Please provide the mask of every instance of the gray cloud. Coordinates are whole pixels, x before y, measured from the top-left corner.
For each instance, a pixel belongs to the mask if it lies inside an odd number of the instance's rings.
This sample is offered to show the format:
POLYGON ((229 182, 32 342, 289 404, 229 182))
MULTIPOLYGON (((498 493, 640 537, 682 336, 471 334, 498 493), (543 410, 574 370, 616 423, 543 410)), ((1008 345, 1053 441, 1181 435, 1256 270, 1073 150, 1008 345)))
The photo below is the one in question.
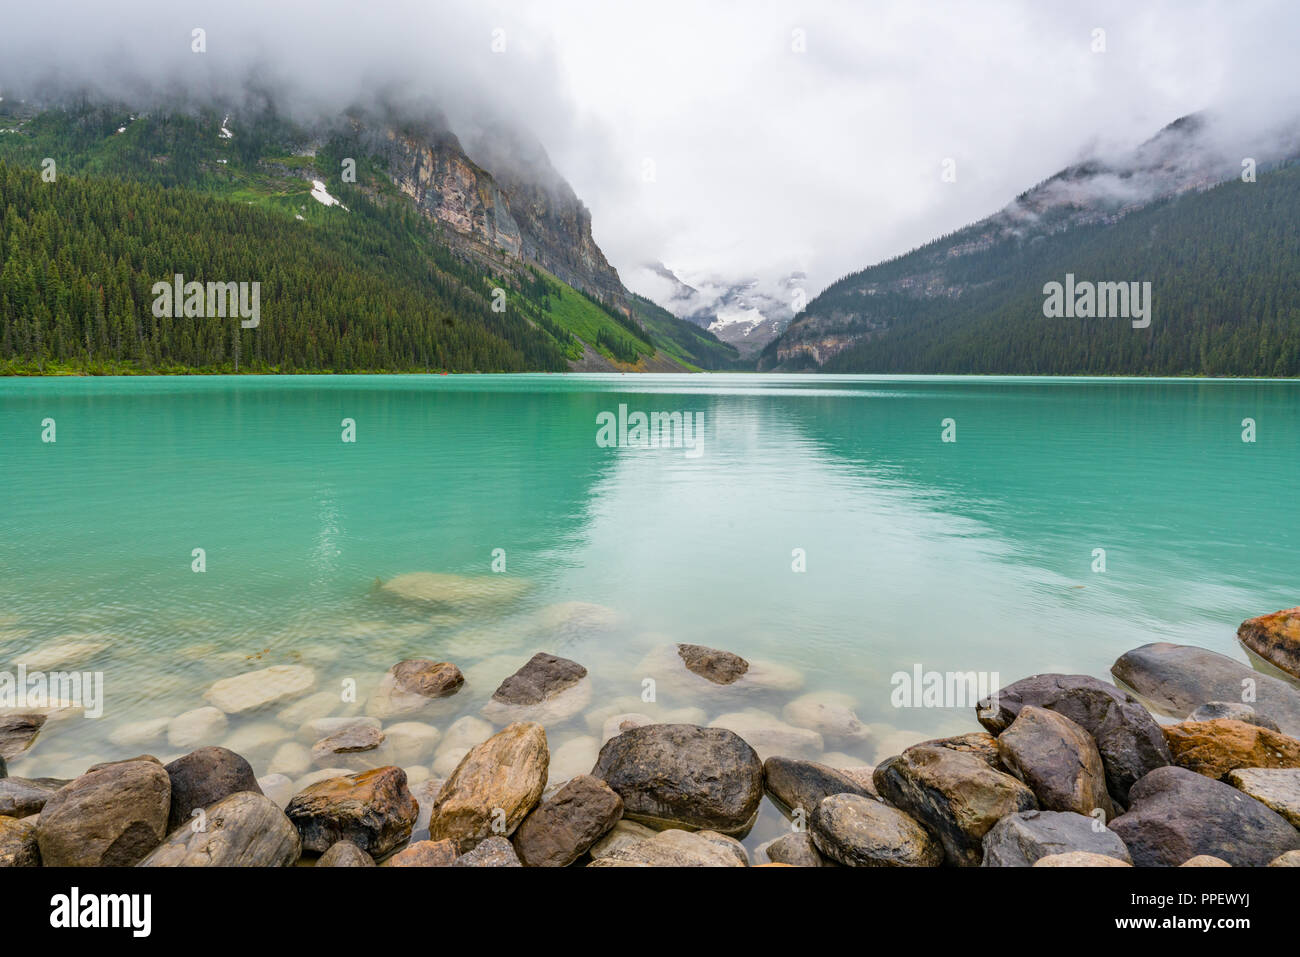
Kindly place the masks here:
POLYGON ((1215 107, 1245 145, 1296 112, 1300 89, 1293 63, 1300 8, 1286 0, 1166 0, 1140 5, 1114 0, 1083 5, 1015 0, 963 3, 713 2, 666 0, 636 6, 586 0, 524 3, 394 0, 357 4, 325 0, 291 10, 243 0, 219 4, 129 0, 109 5, 55 1, 8 10, 0 37, 0 89, 38 96, 78 87, 137 102, 157 91, 239 100, 250 76, 298 113, 328 112, 381 96, 435 100, 466 139, 481 126, 502 120, 534 135, 592 211, 596 238, 631 286, 653 294, 662 288, 643 264, 662 260, 690 283, 711 288, 732 277, 758 277, 764 288, 781 289, 786 276, 804 272, 810 294, 844 273, 893 255, 1004 207, 1018 193, 1083 157, 1130 149, 1185 113, 1215 107), (207 54, 190 52, 191 29, 207 30, 207 54), (941 181, 941 162, 955 161, 957 182, 941 181), (1106 52, 1090 51, 1096 28, 1105 30, 1106 52), (505 52, 492 52, 493 30, 504 31, 505 52))

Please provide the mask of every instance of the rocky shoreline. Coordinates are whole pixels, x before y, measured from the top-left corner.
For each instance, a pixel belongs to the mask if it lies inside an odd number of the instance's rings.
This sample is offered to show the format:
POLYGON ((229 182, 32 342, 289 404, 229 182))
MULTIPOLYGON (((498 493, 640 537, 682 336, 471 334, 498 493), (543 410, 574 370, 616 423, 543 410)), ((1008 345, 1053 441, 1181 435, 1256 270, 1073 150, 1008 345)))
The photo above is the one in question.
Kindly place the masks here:
POLYGON ((785 705, 785 722, 762 721, 742 708, 754 688, 782 687, 781 668, 698 645, 667 646, 653 664, 657 676, 699 682, 735 709, 708 723, 702 708, 680 708, 664 721, 631 710, 600 712, 600 747, 550 750, 546 727, 586 712, 593 696, 586 667, 553 654, 538 652, 502 681, 479 716, 462 716, 442 730, 416 718, 432 717, 466 685, 454 663, 408 658, 391 667, 360 714, 313 718, 314 675, 305 665, 278 665, 219 680, 204 694, 208 704, 144 731, 191 750, 166 764, 151 755, 93 765, 74 779, 7 776, 6 764, 39 737, 45 713, 0 713, 0 867, 45 866, 1069 866, 1300 866, 1300 685, 1300 607, 1243 622, 1237 636, 1277 677, 1202 648, 1155 642, 1125 653, 1112 665, 1113 684, 1088 675, 1041 674, 1020 679, 977 704, 978 731, 914 743, 875 765, 833 766, 793 754, 808 740, 853 740, 865 726, 836 696, 803 695, 785 705), (250 762, 230 747, 203 744, 225 728, 227 717, 267 711, 300 723, 306 741, 281 744, 272 765, 287 768, 257 777, 250 762), (739 840, 751 831, 765 799, 782 812, 790 829, 751 853, 739 840))

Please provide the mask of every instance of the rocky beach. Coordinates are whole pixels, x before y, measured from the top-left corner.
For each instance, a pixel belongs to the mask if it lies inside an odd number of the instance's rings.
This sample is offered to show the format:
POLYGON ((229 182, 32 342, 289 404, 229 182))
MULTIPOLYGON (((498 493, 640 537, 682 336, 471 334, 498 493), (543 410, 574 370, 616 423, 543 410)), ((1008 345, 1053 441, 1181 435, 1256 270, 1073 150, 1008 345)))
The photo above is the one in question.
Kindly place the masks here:
MULTIPOLYGON (((707 646, 661 641, 635 663, 641 694, 599 695, 586 665, 549 651, 492 653, 493 670, 421 657, 406 657, 363 686, 327 677, 309 663, 250 661, 242 671, 211 681, 189 711, 117 724, 109 737, 117 749, 139 748, 129 759, 107 754, 67 776, 67 753, 43 758, 42 739, 54 729, 65 742, 76 707, 0 711, 0 866, 595 866, 1300 866, 1300 607, 1247 620, 1237 632, 1251 666, 1203 648, 1160 641, 1135 648, 1115 660, 1109 681, 1084 674, 1038 674, 1012 681, 977 703, 966 732, 937 738, 859 719, 850 695, 806 689, 798 670, 707 646), (492 694, 466 711, 474 690, 492 694)), ((410 608, 472 611, 515 600, 527 587, 516 579, 415 573, 376 584, 376 598, 410 608)), ((571 602, 532 613, 551 635, 606 626, 617 615, 601 606, 571 602)), ((78 647, 35 649, 26 666, 55 665, 95 650, 84 639, 78 647)))

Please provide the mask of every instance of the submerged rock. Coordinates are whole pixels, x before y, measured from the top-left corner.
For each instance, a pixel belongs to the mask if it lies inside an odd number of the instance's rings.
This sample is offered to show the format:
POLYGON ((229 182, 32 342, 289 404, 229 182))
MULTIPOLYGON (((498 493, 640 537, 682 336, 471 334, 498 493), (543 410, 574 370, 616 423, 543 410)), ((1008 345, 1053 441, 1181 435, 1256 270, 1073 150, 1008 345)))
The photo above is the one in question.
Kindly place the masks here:
POLYGON ((174 830, 189 820, 194 810, 206 808, 232 794, 242 792, 262 793, 252 768, 243 757, 223 747, 204 747, 185 755, 166 765, 164 769, 171 783, 171 797, 168 830, 174 830))
POLYGON ((1162 642, 1145 645, 1124 654, 1112 665, 1112 673, 1163 713, 1179 719, 1207 701, 1240 701, 1245 689, 1254 689, 1253 707, 1275 720, 1281 731, 1294 737, 1300 735, 1300 691, 1285 681, 1254 670, 1232 659, 1203 648, 1162 642))
POLYGON ((1002 689, 994 696, 979 703, 977 714, 980 724, 997 736, 1009 727, 1025 705, 1038 707, 1064 716, 1079 726, 1093 738, 1105 769, 1108 792, 1122 805, 1126 804, 1129 787, 1148 772, 1171 762, 1169 751, 1158 724, 1137 699, 1114 686, 1086 675, 1041 674, 1020 680, 1002 689))
POLYGON ((407 787, 405 774, 399 767, 387 766, 351 775, 329 778, 313 784, 294 796, 285 811, 300 833, 304 850, 322 853, 339 841, 347 839, 374 857, 380 857, 408 840, 419 809, 407 787))
POLYGON ((431 840, 452 839, 468 845, 494 834, 509 836, 538 802, 547 781, 549 756, 545 731, 540 724, 520 722, 510 725, 468 753, 447 779, 432 810, 429 826, 431 840))
POLYGON ((1109 827, 1123 839, 1136 866, 1177 866, 1197 855, 1207 854, 1221 858, 1234 866, 1261 866, 1287 850, 1300 849, 1300 833, 1285 818, 1251 797, 1229 785, 1174 765, 1154 770, 1133 787, 1131 809, 1111 822, 1109 827))
POLYGON ((729 652, 692 644, 677 644, 677 653, 688 670, 718 685, 729 685, 745 674, 749 667, 749 663, 739 656, 729 652))
POLYGON ((674 828, 656 833, 652 838, 633 844, 620 847, 591 862, 590 867, 744 867, 749 865, 748 854, 739 841, 712 830, 687 831, 674 828))
POLYGON ((1254 798, 1285 818, 1296 827, 1300 829, 1300 769, 1284 769, 1251 767, 1232 770, 1226 776, 1227 783, 1254 798))
POLYGON ((626 817, 658 825, 706 829, 731 834, 747 831, 756 816, 763 792, 763 766, 753 748, 734 732, 720 728, 702 728, 691 725, 653 725, 633 728, 605 743, 591 774, 604 781, 622 797, 626 817))
POLYGON ((1279 669, 1300 679, 1300 606, 1246 620, 1239 627, 1237 636, 1243 645, 1279 669))
POLYGON ((981 758, 969 753, 938 747, 922 745, 914 747, 878 766, 873 777, 877 791, 883 798, 921 822, 940 839, 948 863, 960 866, 975 866, 981 863, 983 838, 998 820, 1012 813, 1038 807, 1033 792, 1013 776, 993 769, 981 758))
POLYGON ((785 720, 793 725, 813 730, 825 738, 840 742, 861 742, 870 737, 870 729, 861 721, 848 703, 847 696, 823 692, 812 692, 801 696, 788 703, 782 713, 785 720))
POLYGON ((311 753, 313 762, 318 765, 329 766, 341 764, 340 757, 374 750, 384 743, 385 735, 376 728, 359 725, 353 725, 322 738, 313 745, 311 753))
POLYGON ((366 711, 375 717, 386 718, 413 715, 424 711, 433 703, 456 694, 464 684, 465 679, 459 668, 448 662, 436 662, 425 659, 409 659, 397 663, 384 675, 375 691, 367 702, 366 711))
POLYGON ((225 713, 216 707, 206 706, 185 712, 172 719, 168 726, 167 733, 168 744, 173 748, 191 748, 216 739, 225 731, 228 721, 225 713))
POLYGON ((204 699, 227 714, 240 714, 302 696, 314 688, 317 679, 313 669, 300 665, 279 665, 223 679, 214 683, 204 695, 204 699))
POLYGON ((1050 811, 1070 811, 1087 816, 1095 809, 1102 809, 1107 820, 1115 815, 1107 790, 1103 762, 1093 739, 1083 728, 1063 715, 1026 704, 1009 728, 996 741, 1002 765, 1031 788, 1041 808, 1050 811))
POLYGON ((498 724, 520 721, 535 721, 547 723, 560 723, 581 712, 591 701, 591 687, 586 668, 576 662, 540 651, 517 671, 502 682, 482 711, 483 717, 498 724))
POLYGON ((0 714, 0 761, 12 759, 30 747, 46 722, 47 715, 39 713, 20 713, 16 714, 0 714))
POLYGON ((1164 731, 1176 764, 1212 778, 1222 778, 1235 768, 1300 768, 1300 741, 1260 726, 1229 719, 1218 719, 1204 722, 1185 722, 1165 727, 1164 731))
POLYGON ((819 755, 826 749, 822 735, 810 729, 795 727, 758 708, 720 715, 709 724, 710 728, 724 728, 737 734, 749 744, 762 759, 775 755, 787 755, 805 757, 819 755))
POLYGON ((1132 860, 1122 839, 1115 833, 1101 826, 1095 818, 1072 812, 1040 811, 1030 810, 1009 815, 998 821, 984 838, 982 867, 1031 866, 1043 857, 1074 852, 1084 852, 1112 857, 1129 865, 1132 860))
POLYGON ((570 780, 553 796, 538 806, 523 820, 513 838, 514 847, 524 866, 562 867, 573 863, 607 832, 622 815, 623 800, 601 780, 587 775, 581 775, 570 780))
POLYGON ((141 758, 95 766, 59 790, 43 807, 37 826, 37 837, 44 866, 134 866, 166 837, 172 785, 162 765, 152 758, 141 758))
POLYGON ((823 854, 843 865, 867 867, 936 866, 942 862, 944 853, 938 842, 915 820, 907 814, 871 798, 853 794, 839 794, 825 798, 817 807, 810 820, 810 832, 817 849, 823 854))
POLYGON ((293 824, 273 801, 260 793, 242 791, 225 797, 206 809, 206 822, 197 830, 198 822, 188 822, 173 831, 164 843, 141 861, 139 866, 283 867, 292 865, 301 854, 301 840, 293 824))
POLYGON ((495 575, 470 577, 444 573, 414 572, 399 575, 382 584, 379 589, 386 596, 412 603, 450 606, 461 609, 507 604, 521 597, 531 586, 526 580, 495 575))

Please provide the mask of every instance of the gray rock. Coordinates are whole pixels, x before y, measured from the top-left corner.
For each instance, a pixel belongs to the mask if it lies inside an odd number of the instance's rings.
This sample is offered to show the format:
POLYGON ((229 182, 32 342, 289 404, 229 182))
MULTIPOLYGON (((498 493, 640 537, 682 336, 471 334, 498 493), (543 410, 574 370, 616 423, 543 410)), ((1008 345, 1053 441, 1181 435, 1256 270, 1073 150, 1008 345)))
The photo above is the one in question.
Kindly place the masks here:
POLYGON ((872 792, 839 771, 814 762, 784 757, 770 757, 762 764, 766 790, 792 811, 801 808, 806 816, 811 814, 826 797, 837 794, 854 794, 873 798, 872 792))
POLYGON ((1198 722, 1220 719, 1236 720, 1266 728, 1275 731, 1279 731, 1277 723, 1267 716, 1258 712, 1250 705, 1245 703, 1216 701, 1207 703, 1200 706, 1187 716, 1187 721, 1198 722))
POLYGON ((609 740, 602 748, 592 775, 603 780, 624 799, 624 816, 656 825, 693 827, 733 834, 747 832, 756 816, 763 792, 763 766, 753 748, 735 733, 722 728, 703 728, 692 725, 648 725, 631 729, 609 740))
POLYGON ((1284 817, 1296 828, 1300 828, 1300 768, 1238 768, 1228 773, 1226 779, 1229 784, 1254 798, 1284 817))
POLYGON ((301 854, 301 843, 297 830, 277 805, 263 794, 249 791, 241 791, 229 795, 207 808, 202 818, 183 824, 171 833, 163 844, 143 859, 138 866, 161 867, 178 866, 233 867, 283 867, 292 865, 301 854))
POLYGON ((1131 792, 1132 804, 1128 812, 1112 821, 1109 827, 1123 839, 1136 866, 1177 866, 1196 855, 1209 855, 1223 859, 1234 866, 1263 866, 1283 852, 1300 848, 1300 833, 1282 816, 1232 786, 1174 765, 1153 771, 1136 784, 1131 792))
POLYGON ((522 865, 511 842, 502 836, 492 836, 482 841, 472 850, 458 857, 450 866, 457 867, 521 867, 522 865))
POLYGON ((48 800, 41 812, 37 827, 37 837, 44 866, 134 866, 160 843, 166 835, 172 785, 164 768, 154 758, 140 758, 96 766, 61 789, 48 800))
POLYGON ((316 866, 321 867, 373 867, 377 866, 371 856, 350 841, 339 841, 330 846, 317 861, 316 866))
POLYGON ((840 794, 825 798, 817 807, 810 820, 810 830, 814 844, 821 853, 842 865, 863 867, 936 866, 942 862, 945 853, 938 842, 913 818, 874 799, 854 794, 840 794))
POLYGON ((27 821, 21 821, 11 817, 0 816, 0 868, 17 867, 41 867, 41 860, 35 825, 27 821))
POLYGON ((1105 768, 1108 791, 1122 806, 1126 806, 1128 790, 1137 780, 1156 768, 1170 764, 1172 760, 1160 727, 1138 700, 1114 686, 1086 675, 1041 674, 1020 680, 1000 690, 994 698, 980 701, 977 713, 980 723, 993 734, 999 735, 1008 728, 1025 705, 1042 708, 1067 717, 1093 737, 1105 768))
POLYGON ((39 813, 50 798, 70 781, 65 779, 45 778, 31 779, 15 777, 11 778, 0 778, 0 815, 20 818, 39 813))
POLYGON ((795 831, 766 844, 764 850, 769 860, 776 863, 799 867, 826 867, 837 866, 836 862, 825 857, 818 851, 811 834, 805 831, 795 831))
POLYGON ((749 668, 749 663, 741 657, 729 652, 692 644, 677 644, 677 651, 686 667, 692 672, 716 684, 729 685, 745 674, 749 668))
POLYGON ((1250 703, 1259 711, 1276 721, 1280 731, 1293 737, 1300 737, 1300 691, 1285 681, 1254 670, 1230 658, 1202 648, 1160 642, 1145 645, 1124 654, 1111 666, 1112 674, 1163 713, 1180 718, 1207 701, 1237 701, 1243 698, 1243 682, 1249 681, 1256 699, 1250 703))
POLYGON ((1088 816, 1095 809, 1102 809, 1107 820, 1115 815, 1107 790, 1103 763, 1093 739, 1084 729, 1064 715, 1026 704, 1013 723, 997 740, 1002 766, 1032 789, 1042 810, 1069 811, 1088 816))
POLYGON ((888 759, 876 768, 873 779, 880 796, 920 822, 936 835, 943 846, 948 863, 959 866, 976 866, 981 862, 983 838, 997 821, 1009 814, 1037 808, 1037 803, 1032 791, 1013 776, 990 767, 984 759, 976 754, 946 748, 924 745, 910 748, 901 755, 888 759))
POLYGON ((740 843, 732 838, 714 831, 706 830, 691 832, 678 829, 671 829, 657 833, 654 837, 632 845, 619 848, 608 855, 592 861, 590 867, 744 867, 749 865, 748 854, 740 843))
POLYGON ((6 759, 12 759, 29 747, 46 722, 46 715, 38 713, 0 714, 0 762, 6 759))
POLYGON ((1133 863, 1121 837, 1104 827, 1094 818, 1073 812, 1039 811, 1032 810, 1009 815, 1000 820, 985 836, 982 867, 1031 866, 1043 857, 1076 852, 1104 855, 1126 863, 1133 863))
POLYGON ((317 741, 311 749, 312 760, 319 766, 333 766, 339 763, 339 756, 374 750, 384 742, 385 736, 381 731, 373 727, 358 724, 346 727, 317 741))
POLYGON ((601 780, 587 775, 580 775, 571 779, 550 798, 534 809, 522 822, 513 837, 514 846, 522 865, 562 867, 573 863, 610 829, 621 816, 623 809, 622 799, 601 780))
POLYGON ((213 746, 198 749, 175 760, 164 767, 171 783, 171 802, 167 829, 172 832, 189 820, 194 810, 207 807, 234 793, 243 792, 263 793, 250 764, 241 756, 223 747, 213 746))
POLYGON ((492 695, 492 700, 506 705, 527 706, 536 705, 575 685, 587 675, 587 669, 578 663, 553 655, 539 652, 517 671, 505 679, 492 695))

